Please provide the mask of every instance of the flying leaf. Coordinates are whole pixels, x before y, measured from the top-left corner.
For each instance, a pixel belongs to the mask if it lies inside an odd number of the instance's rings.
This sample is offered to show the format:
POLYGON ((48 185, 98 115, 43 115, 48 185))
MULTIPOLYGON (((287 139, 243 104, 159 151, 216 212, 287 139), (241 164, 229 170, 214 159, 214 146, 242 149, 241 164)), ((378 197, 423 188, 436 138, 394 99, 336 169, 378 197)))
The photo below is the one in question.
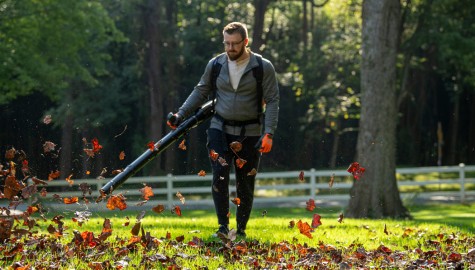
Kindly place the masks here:
POLYGON ((330 178, 329 184, 329 188, 332 188, 334 182, 335 174, 333 173, 330 178))
POLYGON ((154 196, 154 194, 152 188, 148 186, 145 184, 144 183, 144 187, 138 190, 141 192, 142 196, 144 199, 145 200, 149 200, 150 197, 154 196))
POLYGON ((4 192, 4 197, 8 199, 13 199, 18 194, 21 189, 22 191, 23 185, 19 182, 18 182, 14 176, 8 175, 5 181, 4 192))
POLYGON ((45 117, 43 119, 43 123, 47 125, 51 123, 52 121, 52 116, 50 115, 45 115, 45 117))
POLYGON ((32 177, 31 180, 32 180, 34 184, 39 185, 48 185, 46 181, 39 179, 36 177, 32 177))
POLYGON ((50 141, 46 141, 43 145, 43 151, 44 153, 48 153, 54 151, 56 146, 56 144, 54 144, 54 143, 50 141))
POLYGON ((71 204, 78 203, 78 197, 71 197, 69 198, 63 198, 64 205, 65 204, 71 204))
POLYGON ((106 205, 108 209, 113 210, 116 208, 120 209, 118 210, 123 210, 127 208, 126 201, 125 203, 126 199, 122 194, 117 194, 119 195, 112 195, 108 200, 106 205))
POLYGON ((344 222, 343 221, 344 216, 343 213, 340 213, 339 217, 337 221, 340 223, 344 222))
POLYGON ((235 162, 236 162, 236 166, 239 168, 242 168, 247 162, 247 161, 241 158, 237 158, 235 162))
POLYGON ((297 223, 297 226, 301 234, 302 234, 306 236, 311 239, 313 238, 313 237, 311 233, 313 230, 310 225, 307 222, 303 223, 300 219, 297 223))
POLYGON ((261 214, 261 216, 265 217, 267 214, 267 210, 263 210, 261 214))
POLYGON ((306 208, 308 211, 312 211, 316 208, 314 199, 309 199, 306 203, 306 208))
POLYGON ((235 153, 240 152, 242 149, 242 143, 238 141, 233 141, 230 145, 231 150, 235 153))
POLYGON ((60 171, 58 170, 54 171, 53 173, 53 171, 49 173, 51 174, 48 175, 48 181, 50 181, 59 177, 60 175, 60 171))
POLYGON ((159 204, 151 209, 153 210, 153 211, 159 214, 163 212, 165 210, 165 206, 161 204, 159 204))
POLYGON ((247 175, 249 176, 253 176, 257 174, 257 171, 254 167, 250 172, 249 171, 247 175))
POLYGON ((237 197, 231 200, 231 203, 232 201, 235 205, 240 206, 241 201, 240 198, 237 197))
POLYGON ((224 158, 220 157, 219 156, 218 161, 221 165, 222 166, 228 166, 228 164, 224 158))
POLYGON ((289 223, 288 227, 290 228, 294 228, 295 226, 295 221, 293 220, 292 219, 289 223))
POLYGON ((302 182, 306 181, 305 180, 304 175, 304 171, 301 171, 299 174, 299 180, 302 182))
POLYGON ((361 165, 357 162, 352 162, 347 170, 347 171, 353 175, 354 179, 358 180, 362 177, 364 172, 365 172, 365 168, 360 166, 361 165))
POLYGON ((320 215, 315 213, 313 216, 311 227, 313 228, 317 228, 318 226, 322 225, 321 221, 321 217, 320 215))
POLYGON ((125 158, 125 152, 123 151, 121 151, 119 155, 119 160, 124 160, 125 158))
POLYGON ((184 151, 187 149, 185 143, 187 141, 183 140, 182 140, 178 147, 180 147, 178 148, 184 151))
POLYGON ((154 151, 158 149, 155 147, 155 143, 152 141, 150 141, 147 145, 147 146, 150 150, 151 151, 153 152, 154 151))
POLYGON ((74 180, 71 179, 73 175, 74 174, 70 174, 68 177, 67 176, 65 180, 69 183, 70 187, 71 186, 74 184, 74 180))
POLYGON ((219 155, 219 154, 212 149, 211 148, 209 155, 212 161, 216 161, 218 159, 219 155))
POLYGON ((185 205, 185 199, 183 195, 179 192, 177 192, 176 195, 183 205, 184 203, 185 205))
POLYGON ((93 138, 91 141, 93 148, 93 152, 95 153, 99 153, 100 151, 103 147, 103 146, 99 144, 99 142, 97 138, 93 138))
POLYGON ((171 210, 171 213, 174 214, 179 215, 177 216, 182 216, 181 209, 179 206, 175 205, 171 210))
POLYGON ((200 170, 198 174, 198 176, 201 176, 202 177, 206 176, 206 172, 204 170, 200 170))

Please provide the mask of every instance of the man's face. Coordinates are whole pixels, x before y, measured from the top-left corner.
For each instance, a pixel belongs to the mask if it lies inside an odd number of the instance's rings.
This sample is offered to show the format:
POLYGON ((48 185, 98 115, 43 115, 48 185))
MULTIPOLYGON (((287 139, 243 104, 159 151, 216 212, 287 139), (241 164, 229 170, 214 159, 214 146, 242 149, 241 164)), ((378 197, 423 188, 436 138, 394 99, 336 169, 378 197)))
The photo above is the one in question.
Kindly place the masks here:
POLYGON ((248 39, 242 39, 241 35, 239 33, 227 34, 229 33, 224 33, 224 38, 223 42, 225 49, 226 52, 229 58, 229 59, 233 61, 238 59, 245 52, 245 48, 248 42, 248 39))

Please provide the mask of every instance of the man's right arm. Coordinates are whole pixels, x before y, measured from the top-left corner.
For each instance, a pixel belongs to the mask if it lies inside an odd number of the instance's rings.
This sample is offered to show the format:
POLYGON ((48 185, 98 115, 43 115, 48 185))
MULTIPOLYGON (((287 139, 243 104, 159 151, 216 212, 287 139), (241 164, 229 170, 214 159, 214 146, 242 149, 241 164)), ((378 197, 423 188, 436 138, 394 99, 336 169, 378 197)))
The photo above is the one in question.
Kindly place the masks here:
POLYGON ((198 84, 196 85, 191 93, 181 107, 179 108, 178 113, 184 120, 193 113, 202 105, 207 101, 211 93, 212 86, 210 80, 210 75, 212 68, 213 60, 209 61, 201 78, 198 84))

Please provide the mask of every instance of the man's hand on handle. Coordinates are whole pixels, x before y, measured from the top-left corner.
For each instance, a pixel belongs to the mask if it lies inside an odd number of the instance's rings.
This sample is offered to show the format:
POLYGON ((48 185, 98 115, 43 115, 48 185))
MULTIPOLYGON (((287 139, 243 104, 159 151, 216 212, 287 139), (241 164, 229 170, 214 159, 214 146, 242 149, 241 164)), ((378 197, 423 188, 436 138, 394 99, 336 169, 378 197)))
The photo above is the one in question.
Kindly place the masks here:
POLYGON ((259 149, 259 152, 266 153, 270 152, 272 148, 273 139, 273 135, 269 133, 265 133, 260 139, 256 145, 256 148, 259 149))
POLYGON ((175 129, 180 125, 183 120, 183 118, 180 114, 176 113, 174 113, 170 112, 167 117, 167 124, 170 128, 175 129))

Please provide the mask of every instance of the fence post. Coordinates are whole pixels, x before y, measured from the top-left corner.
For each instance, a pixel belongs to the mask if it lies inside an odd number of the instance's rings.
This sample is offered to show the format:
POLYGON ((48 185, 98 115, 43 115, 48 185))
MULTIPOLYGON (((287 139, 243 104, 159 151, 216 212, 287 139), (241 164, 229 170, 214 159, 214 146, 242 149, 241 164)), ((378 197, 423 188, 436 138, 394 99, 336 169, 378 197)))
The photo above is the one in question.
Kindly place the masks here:
POLYGON ((311 198, 314 199, 315 199, 316 189, 316 171, 313 167, 310 171, 310 186, 311 198))
POLYGON ((171 174, 167 174, 167 200, 168 208, 171 209, 173 204, 173 191, 172 193, 173 187, 173 175, 171 174))
POLYGON ((460 163, 459 166, 459 172, 460 190, 460 197, 461 203, 464 203, 465 201, 465 165, 464 163, 460 163))

